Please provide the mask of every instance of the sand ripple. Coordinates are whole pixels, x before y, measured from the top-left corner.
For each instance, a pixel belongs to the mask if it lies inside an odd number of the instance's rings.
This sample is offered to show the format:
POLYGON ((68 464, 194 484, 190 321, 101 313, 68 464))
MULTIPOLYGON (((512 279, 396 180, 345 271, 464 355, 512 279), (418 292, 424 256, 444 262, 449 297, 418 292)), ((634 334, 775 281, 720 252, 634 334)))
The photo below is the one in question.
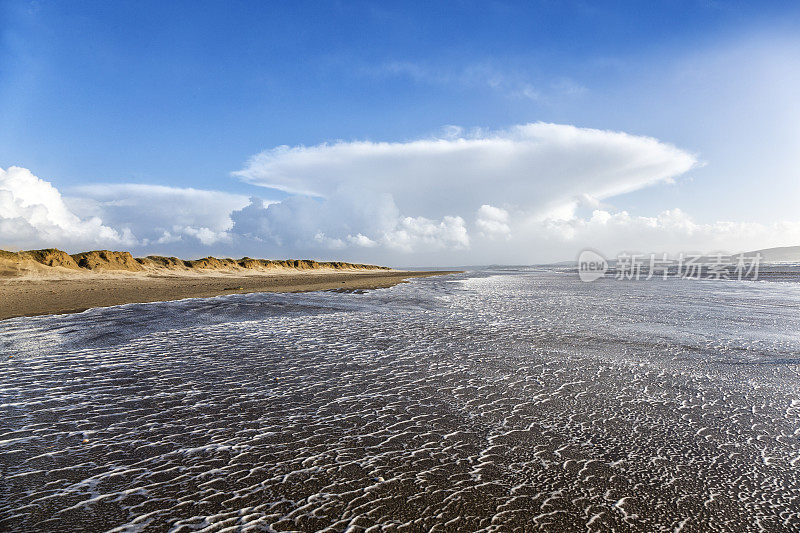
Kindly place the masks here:
POLYGON ((0 530, 7 531, 571 531, 798 531, 800 521, 800 287, 793 284, 683 281, 580 284, 573 276, 541 271, 417 280, 408 285, 362 294, 238 295, 212 299, 125 306, 60 317, 14 319, 0 323, 0 470, 0 530))

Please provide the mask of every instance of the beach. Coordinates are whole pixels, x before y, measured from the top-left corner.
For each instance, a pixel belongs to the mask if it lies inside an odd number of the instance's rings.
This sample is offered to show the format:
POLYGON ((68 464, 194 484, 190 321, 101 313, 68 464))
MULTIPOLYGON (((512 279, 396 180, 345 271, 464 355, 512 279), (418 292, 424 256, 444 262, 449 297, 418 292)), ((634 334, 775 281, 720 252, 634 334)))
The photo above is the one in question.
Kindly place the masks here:
POLYGON ((78 274, 56 278, 18 277, 14 278, 0 278, 0 320, 15 317, 79 312, 90 308, 135 303, 211 297, 225 294, 263 292, 299 292, 329 290, 353 291, 391 287, 409 278, 447 274, 447 271, 397 271, 389 270, 341 271, 320 269, 316 270, 237 274, 232 273, 178 274, 169 275, 124 273, 78 274))
POLYGON ((457 531, 797 531, 800 526, 800 336, 800 283, 666 280, 580 282, 575 272, 509 268, 413 279, 383 290, 359 292, 254 293, 93 309, 81 314, 10 319, 0 323, 4 398, 0 408, 0 530, 9 531, 457 531))
POLYGON ((98 250, 69 254, 61 250, 51 248, 16 252, 0 251, 0 320, 16 317, 80 312, 92 308, 137 303, 180 300, 187 298, 205 298, 229 294, 263 292, 353 291, 387 288, 411 278, 446 274, 450 271, 409 271, 368 264, 303 259, 271 260, 246 257, 239 259, 208 257, 187 260, 162 256, 133 257, 130 252, 98 250))
POLYGON ((800 185, 797 168, 800 78, 800 2, 523 2, 87 2, 0 0, 0 533, 696 533, 800 533, 800 185))

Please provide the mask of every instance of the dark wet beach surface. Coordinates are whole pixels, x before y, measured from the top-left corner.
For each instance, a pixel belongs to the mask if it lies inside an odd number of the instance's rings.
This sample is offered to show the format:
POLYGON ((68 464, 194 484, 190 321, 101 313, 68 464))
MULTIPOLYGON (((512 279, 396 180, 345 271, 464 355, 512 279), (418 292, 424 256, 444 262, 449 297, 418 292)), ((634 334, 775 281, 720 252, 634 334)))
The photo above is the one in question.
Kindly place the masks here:
POLYGON ((122 306, 66 316, 12 319, 0 323, 0 469, 0 531, 303 531, 363 531, 374 526, 403 531, 609 531, 797 531, 800 524, 800 286, 794 283, 670 280, 581 282, 569 273, 528 270, 469 274, 417 280, 402 286, 360 294, 332 293, 232 295, 213 299, 122 306))

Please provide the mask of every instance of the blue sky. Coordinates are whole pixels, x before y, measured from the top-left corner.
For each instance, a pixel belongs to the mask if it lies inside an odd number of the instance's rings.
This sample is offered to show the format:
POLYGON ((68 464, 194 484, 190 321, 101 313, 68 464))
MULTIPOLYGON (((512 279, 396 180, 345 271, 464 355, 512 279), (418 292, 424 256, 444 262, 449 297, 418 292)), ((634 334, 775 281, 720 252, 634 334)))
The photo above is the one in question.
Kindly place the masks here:
MULTIPOLYGON (((23 167, 58 190, 72 215, 113 221, 119 241, 143 252, 173 250, 195 255, 220 252, 307 253, 334 257, 383 259, 395 262, 487 260, 511 247, 542 214, 535 200, 521 202, 510 185, 508 199, 496 198, 513 238, 485 246, 477 241, 475 213, 483 204, 474 199, 448 212, 414 213, 414 199, 396 205, 399 218, 424 216, 436 227, 448 226, 443 217, 462 217, 469 240, 430 247, 349 246, 346 238, 364 235, 377 244, 389 226, 360 228, 354 220, 325 246, 303 243, 303 235, 283 235, 276 213, 290 204, 261 207, 248 240, 193 241, 169 221, 157 221, 158 229, 174 236, 158 246, 139 222, 109 211, 115 202, 146 202, 146 189, 108 189, 108 185, 132 184, 220 192, 281 202, 297 195, 297 191, 277 190, 275 176, 258 174, 247 161, 278 146, 309 147, 338 141, 407 143, 422 139, 489 136, 516 126, 540 122, 651 137, 693 156, 696 164, 655 180, 640 176, 626 188, 634 190, 593 199, 560 219, 590 220, 594 209, 649 218, 677 209, 711 234, 719 221, 760 224, 770 236, 777 225, 795 222, 800 186, 800 111, 796 94, 800 87, 800 7, 794 2, 454 2, 438 3, 328 2, 5 2, 0 3, 0 168, 23 167), (231 174, 249 169, 248 179, 231 174)), ((21 230, 30 202, 18 190, 16 208, 23 220, 0 236, 0 245, 12 247, 59 239, 57 231, 21 230)), ((563 239, 540 257, 573 256, 573 249, 590 241, 594 233, 573 242, 563 239)), ((757 243, 711 239, 685 242, 694 247, 743 246, 757 243)), ((551 180, 535 165, 512 180, 551 180)), ((642 243, 607 240, 609 248, 661 244, 650 236, 642 243)), ((247 227, 232 197, 225 197, 232 221, 247 227)), ((308 190, 336 216, 331 195, 308 190)), ((309 183, 319 178, 305 167, 290 168, 309 183)), ((84 237, 63 239, 66 247, 95 244, 84 237)), ((326 231, 329 220, 309 224, 308 235, 326 231)), ((341 181, 357 197, 364 183, 341 181)), ((209 229, 217 234, 234 231, 223 222, 209 229)), ((506 253, 508 260, 540 259, 535 252, 521 258, 506 253)), ((371 188, 370 194, 385 195, 389 189, 371 188)), ((663 247, 681 245, 666 238, 663 247)), ((206 227, 196 220, 185 227, 206 227)))

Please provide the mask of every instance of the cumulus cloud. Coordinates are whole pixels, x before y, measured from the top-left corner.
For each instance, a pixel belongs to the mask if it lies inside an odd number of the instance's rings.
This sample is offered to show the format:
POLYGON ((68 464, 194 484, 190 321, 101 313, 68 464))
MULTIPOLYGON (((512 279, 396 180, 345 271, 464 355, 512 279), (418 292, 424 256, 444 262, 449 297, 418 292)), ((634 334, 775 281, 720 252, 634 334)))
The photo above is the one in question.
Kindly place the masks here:
POLYGON ((340 191, 327 198, 315 198, 307 196, 294 196, 277 203, 267 203, 258 198, 252 198, 248 206, 231 214, 234 221, 233 232, 240 236, 293 251, 338 250, 349 248, 381 248, 405 252, 440 250, 449 248, 462 249, 469 246, 468 232, 463 218, 455 216, 445 216, 438 219, 402 216, 390 194, 356 194, 340 191))
POLYGON ((624 211, 596 209, 590 215, 543 219, 520 211, 509 211, 486 204, 478 209, 472 223, 458 216, 446 216, 436 220, 398 215, 386 221, 386 226, 357 225, 366 232, 354 232, 340 216, 344 209, 334 201, 297 197, 280 203, 264 204, 254 199, 248 207, 232 214, 236 224, 232 232, 243 246, 259 243, 251 249, 275 251, 284 255, 313 255, 396 264, 453 265, 496 263, 523 264, 574 259, 582 248, 596 248, 611 257, 622 251, 649 253, 712 252, 739 252, 774 246, 796 245, 800 240, 800 222, 786 221, 774 224, 728 221, 698 222, 689 214, 676 208, 651 216, 636 216, 624 211), (291 223, 300 211, 305 218, 295 224, 291 223), (250 224, 250 233, 243 235, 244 224, 250 224), (305 210, 299 211, 298 204, 304 205, 305 210))
POLYGON ((343 141, 312 146, 279 147, 254 155, 236 176, 250 183, 295 194, 328 197, 344 187, 373 194, 389 194, 403 214, 434 218, 471 214, 482 205, 504 205, 510 202, 527 211, 545 213, 573 205, 582 198, 589 197, 600 200, 678 177, 698 163, 693 155, 656 139, 608 131, 553 124, 533 123, 502 130, 403 142, 343 141))
POLYGON ((444 216, 440 221, 432 220, 422 217, 404 217, 393 231, 383 238, 388 246, 408 252, 415 251, 419 246, 429 249, 449 248, 458 249, 465 249, 469 247, 470 241, 464 221, 460 216, 444 216))
POLYGON ((229 231, 233 228, 232 212, 249 205, 248 197, 224 192, 139 184, 96 184, 70 188, 70 196, 64 195, 50 183, 19 167, 11 167, 7 170, 0 169, 0 247, 11 248, 60 247, 73 250, 104 247, 129 248, 136 250, 177 250, 195 255, 203 246, 230 243, 234 240, 229 231))
POLYGON ((118 231, 104 224, 100 218, 93 216, 82 218, 69 209, 59 191, 48 182, 36 177, 28 169, 12 166, 6 170, 0 169, 0 245, 9 248, 29 248, 41 246, 96 245, 101 246, 134 244, 134 237, 127 231, 118 231))
MULTIPOLYGON (((729 221, 698 222, 689 214, 676 207, 653 216, 636 216, 624 211, 597 209, 586 217, 574 216, 568 219, 553 218, 543 219, 510 212, 507 223, 511 230, 504 240, 488 235, 475 237, 470 253, 477 257, 483 257, 494 263, 518 264, 575 259, 580 250, 586 248, 596 249, 611 257, 621 252, 659 253, 708 253, 721 252, 734 253, 771 247, 797 245, 800 241, 800 222, 785 221, 772 224, 764 224, 753 222, 729 221)), ((451 261, 459 262, 457 257, 452 257, 451 261)))
POLYGON ((590 246, 615 254, 622 251, 679 253, 684 252, 699 252, 706 253, 721 251, 734 253, 768 247, 797 245, 800 241, 800 221, 784 221, 771 224, 735 221, 717 221, 706 223, 697 222, 691 215, 677 208, 661 212, 655 216, 634 216, 625 211, 611 212, 607 210, 595 210, 590 217, 567 220, 552 220, 541 223, 534 223, 526 228, 528 232, 544 231, 553 238, 563 243, 574 243, 576 248, 590 246))
POLYGON ((94 184, 70 189, 71 196, 64 198, 76 211, 94 215, 115 228, 120 228, 136 236, 139 246, 176 243, 180 241, 199 242, 204 245, 231 242, 229 230, 233 228, 232 212, 243 208, 250 203, 247 196, 216 191, 143 184, 94 184))
POLYGON ((476 226, 482 236, 490 237, 499 236, 507 238, 510 234, 511 230, 509 224, 509 214, 506 210, 485 204, 478 209, 476 221, 476 226))

